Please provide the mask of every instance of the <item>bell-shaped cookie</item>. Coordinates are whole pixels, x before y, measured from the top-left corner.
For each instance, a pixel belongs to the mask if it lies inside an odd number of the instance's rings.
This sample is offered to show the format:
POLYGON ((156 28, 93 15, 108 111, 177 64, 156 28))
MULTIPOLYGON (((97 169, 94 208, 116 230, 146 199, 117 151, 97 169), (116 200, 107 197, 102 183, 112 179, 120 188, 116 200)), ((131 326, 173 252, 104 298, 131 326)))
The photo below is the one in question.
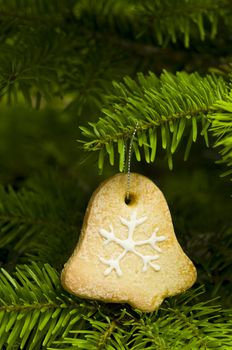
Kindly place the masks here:
POLYGON ((162 193, 151 180, 141 175, 131 173, 131 184, 130 203, 125 201, 127 174, 118 174, 104 181, 93 194, 86 212, 79 242, 73 254, 65 265, 61 277, 62 285, 67 290, 80 297, 100 300, 107 302, 127 303, 143 311, 150 312, 156 309, 162 302, 164 298, 180 293, 191 287, 196 279, 196 270, 189 258, 185 255, 176 238, 168 206, 162 193))

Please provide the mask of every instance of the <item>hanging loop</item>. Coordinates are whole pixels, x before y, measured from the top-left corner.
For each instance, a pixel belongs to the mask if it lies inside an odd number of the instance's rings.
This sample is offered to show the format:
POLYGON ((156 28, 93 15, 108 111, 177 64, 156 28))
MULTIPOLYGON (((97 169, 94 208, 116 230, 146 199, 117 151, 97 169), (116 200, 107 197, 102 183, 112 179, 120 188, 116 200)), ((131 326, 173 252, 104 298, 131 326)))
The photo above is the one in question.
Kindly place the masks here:
POLYGON ((126 149, 126 142, 124 145, 124 170, 125 174, 127 172, 127 179, 126 192, 126 197, 125 199, 129 204, 130 200, 130 196, 131 178, 131 167, 132 151, 133 143, 138 127, 138 122, 137 122, 134 129, 132 136, 130 140, 128 152, 127 169, 127 171, 126 170, 126 149))

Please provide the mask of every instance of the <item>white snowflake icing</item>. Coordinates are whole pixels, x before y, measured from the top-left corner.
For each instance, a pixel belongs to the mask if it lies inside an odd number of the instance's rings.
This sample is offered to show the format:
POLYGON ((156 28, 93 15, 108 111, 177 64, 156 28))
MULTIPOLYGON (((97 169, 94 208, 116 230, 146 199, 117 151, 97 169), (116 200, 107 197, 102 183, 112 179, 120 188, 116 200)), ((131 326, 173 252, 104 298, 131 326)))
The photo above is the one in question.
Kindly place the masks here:
POLYGON ((156 228, 149 238, 145 240, 133 241, 133 235, 136 227, 144 223, 148 218, 145 216, 138 218, 135 210, 131 215, 129 220, 119 216, 120 221, 123 225, 127 227, 128 231, 128 235, 126 239, 121 239, 116 236, 112 225, 109 225, 110 229, 109 231, 102 229, 99 230, 100 235, 105 238, 103 245, 108 245, 111 241, 117 244, 123 249, 123 253, 119 254, 117 258, 105 259, 102 257, 98 257, 103 264, 108 265, 108 268, 105 270, 104 275, 108 275, 114 270, 120 276, 122 275, 122 271, 120 267, 120 262, 127 253, 131 252, 143 260, 143 266, 142 270, 143 272, 147 271, 148 266, 152 267, 156 271, 160 271, 160 266, 156 263, 154 261, 158 260, 159 256, 158 254, 154 255, 144 255, 136 250, 136 246, 149 245, 155 251, 158 253, 162 252, 161 248, 157 246, 157 243, 168 239, 164 236, 157 236, 157 232, 159 231, 159 228, 156 228))

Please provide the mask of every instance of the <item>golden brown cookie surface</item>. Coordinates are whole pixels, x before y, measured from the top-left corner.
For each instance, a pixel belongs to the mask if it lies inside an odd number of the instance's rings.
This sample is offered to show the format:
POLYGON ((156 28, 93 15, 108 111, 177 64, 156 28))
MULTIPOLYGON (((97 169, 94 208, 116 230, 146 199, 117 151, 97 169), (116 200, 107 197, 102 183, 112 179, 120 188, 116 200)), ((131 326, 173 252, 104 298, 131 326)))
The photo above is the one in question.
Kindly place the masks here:
POLYGON ((123 174, 118 174, 110 178, 101 184, 93 194, 88 206, 84 220, 80 240, 73 254, 66 264, 62 272, 61 281, 65 289, 78 296, 110 302, 125 302, 144 311, 152 311, 160 305, 165 297, 177 294, 192 286, 196 278, 196 270, 192 263, 184 253, 175 236, 169 210, 165 199, 162 193, 152 181, 142 175, 131 173, 131 203, 125 204, 125 197, 127 176, 123 174))

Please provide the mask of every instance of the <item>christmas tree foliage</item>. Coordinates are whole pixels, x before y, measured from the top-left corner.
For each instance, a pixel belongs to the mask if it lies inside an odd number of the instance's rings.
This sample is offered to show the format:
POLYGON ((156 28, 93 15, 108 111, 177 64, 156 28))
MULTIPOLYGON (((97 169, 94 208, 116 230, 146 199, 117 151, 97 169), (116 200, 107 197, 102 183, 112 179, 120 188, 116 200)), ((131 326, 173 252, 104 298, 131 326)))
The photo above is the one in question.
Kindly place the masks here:
POLYGON ((232 253, 231 210, 232 138, 232 54, 231 47, 232 25, 232 5, 230 0, 48 0, 0 0, 0 87, 1 93, 0 140, 0 349, 50 349, 165 350, 232 349, 232 253), (123 170, 124 158, 136 124, 138 128, 133 144, 132 170, 147 176, 159 185, 168 201, 177 237, 182 246, 197 268, 198 280, 192 289, 181 295, 167 299, 155 313, 143 313, 124 304, 110 304, 78 299, 62 289, 59 278, 61 270, 77 243, 87 203, 93 191, 104 178, 123 170))

